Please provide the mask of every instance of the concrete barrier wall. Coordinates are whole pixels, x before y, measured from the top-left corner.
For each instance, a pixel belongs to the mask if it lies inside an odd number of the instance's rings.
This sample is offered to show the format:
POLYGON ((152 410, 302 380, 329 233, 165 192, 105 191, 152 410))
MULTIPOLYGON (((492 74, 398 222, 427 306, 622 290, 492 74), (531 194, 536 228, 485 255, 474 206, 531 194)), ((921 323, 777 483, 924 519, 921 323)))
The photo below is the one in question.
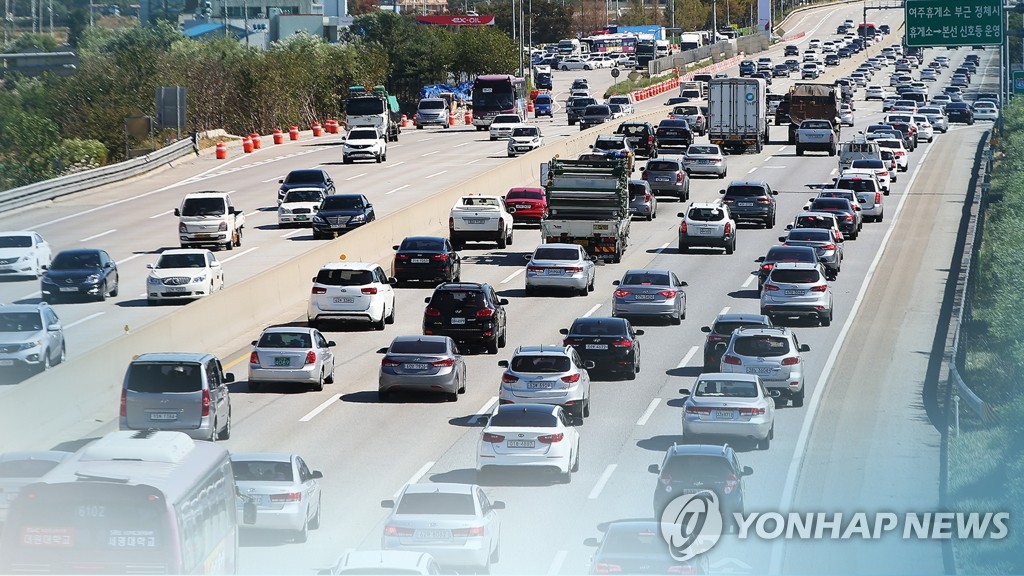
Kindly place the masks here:
MULTIPOLYGON (((573 157, 587 150, 598 134, 612 132, 624 119, 591 128, 499 166, 340 237, 291 260, 241 282, 118 337, 82 357, 69 350, 71 360, 0 395, 0 452, 12 450, 48 449, 60 443, 80 439, 105 422, 117 418, 123 373, 135 354, 162 351, 224 352, 220 347, 249 333, 254 339, 262 328, 285 313, 300 315, 307 304, 311 279, 325 262, 335 261, 344 253, 349 261, 376 261, 390 271, 394 245, 413 233, 447 235, 448 212, 459 196, 467 194, 503 194, 512 186, 539 186, 540 164, 554 156, 573 157)), ((629 119, 656 122, 665 116, 663 109, 632 115, 629 119)), ((245 365, 232 371, 244 379, 245 365)))

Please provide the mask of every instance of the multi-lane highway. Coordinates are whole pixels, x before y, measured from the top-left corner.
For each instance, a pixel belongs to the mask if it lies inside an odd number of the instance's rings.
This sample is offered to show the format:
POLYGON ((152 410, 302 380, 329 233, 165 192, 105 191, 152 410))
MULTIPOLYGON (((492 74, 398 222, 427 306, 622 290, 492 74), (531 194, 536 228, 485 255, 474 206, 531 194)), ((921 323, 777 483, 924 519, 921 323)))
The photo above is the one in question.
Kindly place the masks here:
MULTIPOLYGON (((595 381, 591 416, 582 427, 581 468, 569 485, 552 485, 548 479, 515 475, 486 488, 492 499, 503 500, 501 558, 492 570, 512 574, 572 574, 585 572, 592 550, 582 544, 601 521, 650 516, 656 478, 646 471, 679 436, 681 408, 679 393, 700 371, 704 326, 722 311, 758 312, 754 264, 813 193, 808 185, 827 183, 837 172, 836 158, 813 153, 797 159, 793 146, 781 144, 785 131, 772 127, 773 143, 762 153, 728 157, 730 177, 768 181, 778 194, 778 224, 773 231, 742 227, 735 255, 696 250, 684 255, 674 250, 680 204, 662 200, 654 222, 635 222, 623 263, 598 268, 597 289, 587 297, 524 296, 522 275, 526 257, 540 241, 536 229, 517 229, 514 243, 504 250, 481 244, 464 250, 463 279, 490 283, 509 302, 508 347, 496 355, 468 355, 468 390, 455 404, 414 397, 383 405, 376 400, 377 351, 397 335, 419 333, 425 289, 399 289, 397 322, 380 333, 354 328, 327 334, 339 343, 337 381, 320 393, 248 392, 244 379, 250 334, 232 334, 214 351, 241 380, 233 386, 234 430, 229 450, 296 451, 324 475, 323 523, 304 545, 264 536, 243 539, 242 573, 306 573, 329 564, 346 548, 377 549, 386 512, 378 505, 410 481, 476 483, 475 456, 480 434, 479 417, 494 407, 501 372, 496 364, 519 345, 561 342, 558 331, 580 316, 608 315, 613 282, 628 268, 668 268, 687 282, 688 316, 681 326, 643 325, 643 370, 635 381, 595 381)), ((796 326, 800 339, 812 347, 804 356, 809 398, 804 407, 779 409, 774 443, 768 452, 738 445, 743 463, 756 471, 746 482, 747 509, 824 511, 931 510, 938 506, 939 442, 925 380, 948 267, 976 144, 986 125, 958 126, 919 148, 887 198, 885 222, 866 224, 858 240, 847 242, 843 272, 833 285, 836 321, 829 327, 796 326)), ((144 306, 145 267, 161 249, 177 245, 176 220, 170 213, 187 191, 230 189, 251 223, 240 250, 219 253, 230 285, 305 252, 314 243, 308 231, 276 229, 276 181, 292 168, 326 166, 341 191, 365 193, 382 217, 507 160, 504 146, 467 127, 405 132, 385 164, 341 165, 337 138, 300 141, 224 162, 204 157, 127 184, 0 218, 0 228, 38 230, 57 248, 103 246, 120 262, 122 295, 105 303, 57 305, 67 331, 70 356, 81 355, 122 334, 124 325, 137 326, 178 309, 144 306)), ((944 565, 938 544, 870 543, 870 553, 858 542, 774 545, 770 543, 725 541, 712 554, 720 571, 800 573, 941 573, 944 565)), ((796 44, 830 34, 843 19, 859 17, 859 5, 815 11, 795 21, 792 32, 808 31, 796 44)), ((36 282, 0 283, 0 302, 38 299, 36 282)), ((565 90, 574 76, 589 76, 598 93, 611 82, 607 71, 555 73, 556 88, 565 90)), ((722 182, 695 178, 690 186, 693 201, 716 200, 722 182)), ((547 138, 578 133, 557 113, 554 120, 539 120, 547 138)), ((858 128, 880 117, 880 105, 857 99, 858 128)), ((862 53, 827 71, 824 82, 848 73, 865 57, 862 53)), ((995 54, 983 55, 981 80, 992 82, 995 77, 995 54)), ((113 428, 114 398, 109 413, 97 415, 95 435, 113 428)), ((903 14, 886 10, 875 19, 898 30, 903 14)), ((279 321, 304 321, 302 308, 288 310, 279 321)), ((660 98, 638 105, 640 112, 662 106, 660 98)), ((959 63, 967 50, 943 52, 959 63)), ((946 70, 931 92, 941 89, 950 72, 946 70)), ((124 367, 112 366, 110 378, 119 379, 124 367)), ((789 83, 777 79, 772 91, 781 92, 789 83)), ((250 302, 254 311, 273 303, 250 302)), ((781 45, 767 53, 780 59, 781 45)), ((34 447, 26 430, 25 447, 34 447)))

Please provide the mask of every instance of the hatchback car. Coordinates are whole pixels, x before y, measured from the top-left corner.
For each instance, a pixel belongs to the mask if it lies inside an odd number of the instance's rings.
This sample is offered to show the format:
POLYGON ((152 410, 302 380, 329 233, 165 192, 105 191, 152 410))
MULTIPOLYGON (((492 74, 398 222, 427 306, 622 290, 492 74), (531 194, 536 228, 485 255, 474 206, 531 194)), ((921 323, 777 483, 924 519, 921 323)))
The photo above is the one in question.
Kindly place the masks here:
POLYGON ((506 311, 504 307, 509 304, 507 299, 499 298, 491 285, 484 283, 473 283, 464 282, 441 284, 434 289, 433 295, 424 299, 427 304, 423 318, 423 334, 450 336, 457 344, 471 346, 485 346, 489 354, 495 354, 506 344, 506 311))
POLYGON ((64 361, 67 353, 63 328, 61 322, 53 308, 44 302, 36 304, 13 304, 0 306, 0 369, 9 368, 26 368, 30 370, 42 372, 64 361))
POLYGON ((731 336, 732 332, 740 328, 753 327, 771 327, 773 322, 765 315, 727 313, 718 315, 712 325, 702 327, 701 331, 707 334, 703 354, 703 372, 715 372, 719 370, 721 357, 731 336))
POLYGON ((595 538, 586 538, 584 545, 597 548, 590 565, 589 574, 609 574, 613 573, 632 574, 684 574, 701 575, 710 573, 710 564, 706 553, 685 561, 679 561, 673 558, 662 534, 678 529, 678 525, 663 526, 659 520, 628 519, 599 524, 598 527, 604 534, 600 542, 595 538))
POLYGON ((497 114, 493 119, 489 128, 489 137, 491 141, 502 140, 507 140, 511 135, 514 128, 522 124, 523 120, 518 114, 497 114))
POLYGON ((6 521, 9 509, 18 496, 22 488, 35 482, 63 461, 72 455, 71 451, 41 450, 39 451, 27 451, 9 452, 0 454, 0 494, 4 494, 0 501, 0 527, 6 521))
POLYGON ((372 204, 363 194, 334 194, 324 198, 312 219, 313 239, 328 239, 352 229, 357 228, 375 220, 375 212, 372 204))
POLYGON ((547 202, 543 188, 527 187, 517 187, 509 190, 505 196, 506 205, 515 210, 512 214, 514 223, 539 223, 547 214, 547 202))
POLYGON ((745 514, 745 491, 744 478, 754 473, 750 467, 741 465, 737 453, 730 445, 673 445, 666 452, 660 466, 654 463, 648 467, 648 471, 659 476, 653 499, 655 518, 662 518, 665 509, 671 501, 681 495, 693 494, 708 490, 714 491, 719 500, 723 521, 728 523, 725 527, 730 528, 735 514, 745 514))
POLYGON ((832 230, 821 228, 792 228, 786 236, 779 237, 780 242, 787 246, 809 246, 815 249, 816 255, 825 268, 827 279, 834 280, 840 272, 844 256, 843 247, 843 241, 836 239, 832 230))
POLYGON ((42 300, 47 303, 53 303, 61 300, 86 298, 103 301, 108 297, 117 297, 119 290, 119 277, 117 265, 106 251, 101 249, 85 248, 64 250, 55 256, 41 278, 41 288, 42 300))
POLYGON ((383 354, 379 371, 378 386, 378 399, 382 402, 388 402, 396 392, 422 392, 443 393, 447 401, 458 401, 458 394, 465 393, 467 380, 466 373, 466 365, 455 343, 449 336, 397 336, 388 347, 379 349, 378 353, 383 354))
POLYGON ((398 283, 415 281, 440 282, 459 282, 461 275, 461 259, 447 238, 431 236, 412 236, 404 239, 401 244, 392 247, 396 253, 393 266, 393 274, 398 283))
POLYGON ((211 251, 204 249, 171 249, 163 252, 155 264, 146 264, 150 271, 146 282, 147 304, 157 304, 161 302, 206 297, 224 288, 224 275, 222 266, 211 251))
POLYGON ((573 473, 579 470, 580 435, 561 406, 546 404, 513 404, 499 405, 489 417, 481 434, 477 456, 477 475, 483 478, 500 469, 525 467, 546 470, 556 473, 561 483, 569 483, 573 473))
POLYGON ((683 388, 678 391, 685 397, 682 418, 682 434, 684 442, 695 443, 706 437, 728 437, 754 440, 760 450, 768 450, 774 436, 775 402, 763 385, 757 375, 712 372, 700 374, 690 389, 683 388))
MULTIPOLYGON (((309 529, 318 529, 321 524, 321 506, 322 492, 319 480, 323 478, 322 472, 310 469, 304 460, 296 454, 264 452, 232 452, 230 457, 235 483, 239 491, 256 500, 257 512, 255 524, 245 524, 245 530, 281 531, 288 535, 296 542, 306 542, 309 529)), ((238 525, 242 526, 243 514, 243 500, 238 497, 236 507, 238 525)))
POLYGON ((816 253, 813 248, 805 246, 774 246, 770 248, 765 256, 759 257, 754 261, 760 264, 757 272, 758 280, 758 291, 762 290, 763 285, 774 266, 781 262, 802 262, 812 264, 819 262, 816 253))
POLYGON ((508 157, 513 157, 542 147, 544 143, 540 128, 536 126, 521 125, 512 129, 507 146, 507 153, 508 157))
POLYGON ((652 192, 651 188, 647 181, 640 179, 631 179, 628 184, 630 196, 630 202, 629 207, 631 215, 640 217, 648 221, 654 220, 657 216, 658 203, 656 196, 652 192))
POLYGON ((12 232, 0 232, 0 276, 29 276, 38 278, 50 264, 52 256, 50 245, 38 233, 30 231, 16 231, 12 232))
POLYGON ((671 195, 681 201, 689 200, 689 192, 690 186, 689 177, 685 169, 682 159, 672 156, 667 156, 663 158, 649 160, 645 168, 641 168, 642 178, 649 186, 652 193, 656 195, 671 195))
POLYGON ((731 254, 735 252, 737 228, 736 223, 731 215, 729 206, 725 204, 701 202, 695 202, 690 205, 686 211, 676 214, 682 219, 678 232, 678 252, 687 252, 690 247, 700 247, 704 246, 723 248, 726 254, 731 254))
POLYGON ((804 364, 801 354, 810 350, 809 346, 800 344, 794 332, 788 328, 774 327, 770 328, 742 328, 733 332, 722 358, 720 371, 724 373, 756 374, 771 394, 782 402, 790 401, 795 407, 802 407, 805 397, 805 381, 804 364))
POLYGON ((669 270, 647 269, 634 269, 626 271, 622 278, 613 282, 617 288, 613 294, 611 308, 613 317, 657 317, 666 318, 673 324, 679 325, 686 315, 686 294, 681 288, 687 286, 686 282, 679 280, 675 273, 669 270))
POLYGON ((776 216, 776 196, 778 192, 771 189, 770 185, 762 181, 733 181, 727 188, 720 191, 723 196, 722 202, 728 205, 734 219, 738 222, 744 220, 760 221, 766 229, 774 228, 776 216))
POLYGON ((576 244, 547 243, 539 246, 535 249, 526 267, 525 291, 527 295, 533 294, 539 289, 553 288, 570 290, 579 295, 584 296, 594 289, 596 274, 595 258, 589 256, 583 248, 576 244))
POLYGON ((317 188, 323 191, 324 195, 330 195, 335 193, 335 185, 329 174, 324 169, 301 169, 297 170, 293 170, 283 179, 279 180, 278 203, 282 201, 287 191, 293 188, 317 188))
POLYGON ((574 348, 584 362, 593 362, 594 368, 589 371, 598 370, 624 374, 628 380, 633 380, 640 369, 641 344, 638 337, 644 334, 644 330, 634 329, 628 320, 620 318, 598 317, 582 317, 576 319, 568 329, 561 329, 560 333, 564 335, 563 345, 574 348))
POLYGON ((516 349, 511 360, 498 361, 499 366, 505 368, 499 388, 499 404, 545 404, 561 406, 572 415, 582 418, 590 417, 591 383, 588 368, 595 367, 593 362, 583 361, 577 352, 571 346, 521 346, 516 349))
POLYGON ((393 278, 388 278, 381 267, 374 263, 348 262, 333 262, 324 265, 312 280, 311 294, 307 310, 307 323, 312 328, 318 328, 327 321, 350 321, 369 322, 375 330, 384 330, 385 324, 394 323, 396 298, 393 286, 397 281, 393 278))
POLYGON ((777 263, 769 274, 762 289, 760 303, 761 313, 773 319, 798 317, 814 319, 823 326, 829 326, 833 318, 833 301, 832 292, 827 281, 827 274, 821 264, 793 263, 777 263))
POLYGON ((721 149, 718 145, 697 144, 688 146, 682 159, 686 171, 689 175, 704 174, 716 176, 721 179, 726 177, 728 170, 726 158, 721 149))
POLYGON ((281 383, 291 385, 297 384, 311 387, 317 391, 323 390, 324 384, 333 383, 335 378, 335 355, 332 349, 336 346, 335 341, 329 341, 318 329, 301 327, 280 326, 265 328, 257 340, 252 341, 253 350, 250 355, 248 370, 248 382, 249 390, 254 392, 268 384, 281 383))

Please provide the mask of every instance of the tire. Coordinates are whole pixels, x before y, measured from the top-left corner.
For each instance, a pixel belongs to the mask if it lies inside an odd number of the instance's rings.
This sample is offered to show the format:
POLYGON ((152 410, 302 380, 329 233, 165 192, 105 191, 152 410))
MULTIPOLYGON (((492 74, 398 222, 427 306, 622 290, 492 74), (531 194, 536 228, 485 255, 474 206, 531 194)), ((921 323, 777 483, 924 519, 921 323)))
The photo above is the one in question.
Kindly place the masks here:
POLYGON ((681 254, 682 253, 688 252, 689 248, 689 246, 685 244, 681 243, 680 242, 678 246, 678 250, 681 254))
POLYGON ((505 328, 503 328, 497 339, 497 344, 499 348, 503 348, 506 346, 507 340, 505 328))
POLYGON ((98 301, 105 301, 107 297, 108 289, 108 288, 105 282, 103 288, 99 291, 99 296, 97 297, 98 301))
POLYGON ((500 558, 500 539, 498 543, 494 549, 491 553, 489 559, 489 563, 493 564, 499 562, 500 558))
POLYGON ((507 238, 503 233, 502 235, 497 241, 497 246, 499 249, 503 249, 507 247, 508 243, 507 238))
POLYGON ((445 400, 448 402, 457 402, 458 400, 458 394, 457 392, 455 393, 445 393, 445 400))
POLYGON ((381 155, 376 155, 375 159, 377 164, 382 162, 382 158, 381 155))
POLYGON ((793 407, 801 407, 804 405, 805 395, 805 389, 801 388, 797 394, 791 398, 791 400, 793 407))
POLYGON ((584 402, 583 407, 580 415, 584 418, 590 418, 590 398, 588 397, 584 402))
POLYGON ((386 316, 384 320, 385 324, 395 324, 395 304, 393 303, 390 313, 386 316))
POLYGON ((325 377, 323 371, 321 371, 317 380, 312 386, 313 390, 318 392, 323 391, 324 387, 324 379, 325 377))
POLYGON ((498 353, 499 348, 497 338, 495 340, 487 344, 486 346, 488 354, 495 355, 498 353))
POLYGON ((333 366, 330 374, 325 377, 324 382, 326 384, 333 384, 335 381, 335 369, 333 366))
POLYGON ((724 172, 718 175, 719 180, 720 179, 722 179, 726 178, 727 174, 724 172))
POLYGON ((684 316, 685 315, 681 312, 680 314, 675 315, 670 318, 670 321, 672 325, 680 325, 684 316))
POLYGON ((223 429, 217 433, 217 440, 226 440, 230 439, 231 435, 231 428, 232 424, 231 413, 229 409, 228 419, 227 417, 227 423, 223 429))
POLYGON ((50 351, 47 349, 43 355, 43 361, 39 368, 37 369, 39 373, 43 373, 49 370, 52 366, 50 355, 50 351))
POLYGON ((726 255, 732 255, 735 251, 736 246, 736 242, 735 238, 726 246, 725 251, 726 255))
POLYGON ((308 539, 308 531, 309 527, 307 521, 304 521, 301 529, 295 531, 292 538, 294 542, 299 543, 305 543, 308 539))
POLYGON ((321 521, 320 521, 322 506, 322 500, 318 500, 318 503, 315 515, 309 522, 309 529, 315 530, 320 528, 321 521))
POLYGON ((832 322, 833 317, 833 313, 831 309, 827 317, 825 317, 821 318, 821 325, 824 326, 830 326, 832 322))
POLYGON ((248 390, 249 392, 254 393, 259 392, 261 388, 260 384, 255 382, 249 381, 248 384, 248 390))
POLYGON ((386 391, 382 391, 378 390, 378 401, 381 403, 386 403, 390 402, 391 398, 390 392, 386 391))
POLYGON ((348 157, 343 157, 343 164, 352 164, 352 159, 348 157))
POLYGON ((631 381, 636 379, 636 372, 635 365, 630 371, 626 373, 626 380, 630 380, 631 381))
POLYGON ((119 292, 119 277, 115 282, 113 289, 110 292, 110 297, 117 297, 119 292))
POLYGON ((758 449, 763 451, 769 449, 773 438, 773 427, 766 437, 758 441, 757 446, 758 449))
POLYGON ((382 315, 379 321, 371 321, 372 328, 376 331, 382 331, 385 329, 386 319, 386 315, 382 309, 382 315))
POLYGON ((804 151, 803 150, 802 148, 798 147, 796 149, 796 155, 799 156, 803 156, 804 151))
POLYGON ((61 346, 61 353, 58 359, 57 365, 64 363, 66 361, 67 353, 66 346, 66 342, 62 341, 61 346))

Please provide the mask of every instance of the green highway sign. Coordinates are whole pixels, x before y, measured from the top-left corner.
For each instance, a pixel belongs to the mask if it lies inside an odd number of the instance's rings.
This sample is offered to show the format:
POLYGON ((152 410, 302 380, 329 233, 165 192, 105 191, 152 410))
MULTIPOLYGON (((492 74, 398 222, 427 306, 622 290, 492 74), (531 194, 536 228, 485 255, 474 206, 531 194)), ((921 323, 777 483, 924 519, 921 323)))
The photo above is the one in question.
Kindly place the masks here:
POLYGON ((905 0, 906 45, 912 47, 964 46, 979 45, 1001 45, 1003 41, 1003 0, 905 0))
POLYGON ((1024 94, 1024 71, 1014 71, 1012 74, 1012 92, 1015 94, 1024 94))

